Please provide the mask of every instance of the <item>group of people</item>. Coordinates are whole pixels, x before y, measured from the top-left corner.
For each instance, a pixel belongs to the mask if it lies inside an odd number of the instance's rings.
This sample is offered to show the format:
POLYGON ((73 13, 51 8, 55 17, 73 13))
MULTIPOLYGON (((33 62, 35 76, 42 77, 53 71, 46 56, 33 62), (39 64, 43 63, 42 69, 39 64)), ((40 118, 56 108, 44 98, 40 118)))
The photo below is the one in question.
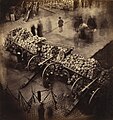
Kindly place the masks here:
POLYGON ((38 15, 39 7, 39 2, 24 2, 24 0, 21 6, 22 12, 22 13, 24 16, 24 20, 27 21, 28 21, 29 17, 33 18, 34 16, 38 15))
POLYGON ((83 16, 79 16, 77 17, 76 18, 74 24, 75 31, 78 33, 78 40, 83 41, 81 42, 92 43, 93 41, 93 34, 96 29, 97 29, 97 25, 96 18, 91 16, 90 15, 87 21, 87 23, 85 23, 82 17, 83 16))
MULTIPOLYGON (((36 25, 32 25, 31 28, 31 33, 34 35, 32 36, 38 35, 39 37, 43 37, 43 25, 41 21, 40 19, 37 25, 37 27, 34 26, 36 25)), ((63 32, 64 21, 63 20, 60 16, 58 22, 58 24, 59 32, 63 32)), ((48 18, 46 22, 47 32, 52 32, 52 24, 50 18, 48 18)))
MULTIPOLYGON (((20 18, 21 17, 25 18, 23 20, 27 22, 29 19, 29 18, 33 18, 34 16, 38 15, 39 11, 39 7, 40 3, 36 1, 28 2, 23 1, 20 6, 12 6, 10 10, 9 11, 9 16, 7 13, 6 17, 7 21, 9 19, 12 21, 14 21, 20 18)), ((100 6, 100 1, 98 0, 74 0, 73 3, 73 10, 76 10, 76 8, 81 7, 90 7, 90 9, 93 4, 97 5, 95 6, 100 6)), ((69 9, 69 5, 66 3, 65 2, 63 9, 65 13, 66 18, 68 15, 69 9)))
POLYGON ((43 37, 43 25, 41 21, 40 19, 37 25, 37 29, 34 24, 33 26, 32 24, 31 29, 31 31, 33 35, 33 36, 38 35, 39 37, 43 37))
POLYGON ((25 18, 23 20, 27 22, 31 16, 31 18, 32 18, 37 15, 38 15, 39 9, 39 2, 27 2, 23 1, 21 5, 15 6, 11 6, 9 10, 9 13, 6 14, 6 20, 9 21, 9 20, 13 22, 16 20, 17 20, 22 17, 25 18))
MULTIPOLYGON (((97 20, 95 16, 89 16, 87 20, 85 21, 82 16, 75 16, 74 21, 74 28, 76 32, 78 37, 78 41, 80 42, 81 41, 87 43, 92 43, 94 40, 94 34, 98 29, 99 33, 99 37, 100 36, 106 37, 107 33, 108 35, 110 23, 108 21, 107 17, 103 14, 104 15, 99 17, 102 19, 98 19, 98 21, 97 20), (98 22, 98 24, 96 23, 98 22)), ((76 35, 75 38, 76 40, 76 35)))
POLYGON ((90 8, 94 5, 97 7, 101 6, 100 5, 100 1, 98 0, 74 0, 73 4, 73 8, 74 10, 79 7, 85 8, 83 7, 89 7, 90 8))

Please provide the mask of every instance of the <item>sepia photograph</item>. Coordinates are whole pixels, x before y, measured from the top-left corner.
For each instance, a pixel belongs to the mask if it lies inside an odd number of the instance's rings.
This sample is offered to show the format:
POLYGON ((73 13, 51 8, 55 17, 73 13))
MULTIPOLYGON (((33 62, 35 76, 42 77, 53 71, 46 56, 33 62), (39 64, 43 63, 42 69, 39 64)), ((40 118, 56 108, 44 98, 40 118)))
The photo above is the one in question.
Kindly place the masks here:
POLYGON ((0 0, 0 120, 113 120, 113 0, 0 0))

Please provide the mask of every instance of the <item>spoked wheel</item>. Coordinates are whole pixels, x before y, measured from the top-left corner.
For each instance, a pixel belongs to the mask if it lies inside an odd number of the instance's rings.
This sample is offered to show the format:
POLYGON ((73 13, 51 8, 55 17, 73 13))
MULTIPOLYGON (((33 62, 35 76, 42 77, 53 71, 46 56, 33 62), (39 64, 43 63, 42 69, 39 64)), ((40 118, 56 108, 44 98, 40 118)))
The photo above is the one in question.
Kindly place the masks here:
POLYGON ((100 91, 100 88, 95 89, 97 90, 92 91, 91 96, 88 102, 90 105, 93 101, 94 100, 95 100, 98 95, 100 91))
POLYGON ((89 114, 94 114, 98 112, 98 110, 101 111, 99 109, 103 107, 103 104, 102 107, 100 102, 102 101, 100 101, 102 93, 101 95, 101 91, 100 88, 92 88, 94 89, 89 89, 82 99, 81 100, 80 102, 82 103, 80 103, 81 105, 81 109, 85 110, 83 111, 89 114), (84 104, 84 107, 82 107, 83 106, 84 104))
POLYGON ((53 84, 53 83, 55 80, 59 80, 65 78, 69 79, 67 78, 69 78, 69 74, 67 70, 63 69, 63 66, 59 63, 52 63, 48 65, 47 65, 42 74, 43 84, 45 88, 46 86, 46 88, 53 84))
POLYGON ((82 79, 82 77, 78 77, 80 78, 76 79, 71 88, 71 90, 74 94, 75 90, 77 92, 78 87, 81 87, 81 83, 82 84, 80 80, 82 79))
POLYGON ((28 62, 27 66, 28 70, 32 71, 36 69, 38 66, 39 62, 41 62, 41 60, 39 56, 37 55, 35 55, 32 57, 31 58, 28 62))
POLYGON ((42 76, 43 81, 43 85, 45 88, 49 88, 52 84, 54 80, 54 72, 55 72, 57 67, 59 66, 55 65, 55 63, 50 63, 52 64, 47 65, 43 71, 42 76))
POLYGON ((70 76, 69 72, 65 69, 62 69, 59 74, 58 79, 62 82, 63 82, 67 84, 68 80, 69 80, 70 76))

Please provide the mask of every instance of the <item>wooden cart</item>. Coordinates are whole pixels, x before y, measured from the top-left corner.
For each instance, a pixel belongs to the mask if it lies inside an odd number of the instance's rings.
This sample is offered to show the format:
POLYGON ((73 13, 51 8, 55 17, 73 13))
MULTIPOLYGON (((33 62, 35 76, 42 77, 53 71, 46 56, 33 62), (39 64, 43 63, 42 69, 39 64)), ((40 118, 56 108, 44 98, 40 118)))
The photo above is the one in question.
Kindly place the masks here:
POLYGON ((73 103, 68 109, 66 115, 70 114, 70 113, 75 107, 78 103, 79 103, 85 98, 87 99, 86 103, 90 105, 96 98, 100 93, 102 86, 104 86, 109 79, 110 78, 108 70, 106 70, 102 69, 98 62, 93 58, 86 59, 76 54, 69 54, 69 55, 57 62, 58 61, 53 61, 52 63, 47 65, 43 72, 42 76, 43 80, 43 83, 45 87, 49 87, 53 84, 55 80, 59 80, 66 83, 71 92, 70 97, 71 98, 72 98, 73 103))

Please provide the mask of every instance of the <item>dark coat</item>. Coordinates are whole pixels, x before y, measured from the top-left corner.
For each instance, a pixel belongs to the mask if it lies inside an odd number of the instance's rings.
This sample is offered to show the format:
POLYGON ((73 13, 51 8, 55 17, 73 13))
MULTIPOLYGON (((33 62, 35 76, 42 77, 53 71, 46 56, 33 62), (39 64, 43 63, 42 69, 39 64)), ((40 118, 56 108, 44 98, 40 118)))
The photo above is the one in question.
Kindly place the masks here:
POLYGON ((35 27, 34 24, 31 28, 31 31, 34 37, 36 35, 35 31, 35 27))
POLYGON ((95 18, 92 18, 90 17, 87 22, 88 27, 91 29, 96 29, 97 27, 97 26, 95 18))
POLYGON ((45 120, 44 116, 45 110, 43 104, 41 103, 38 107, 38 112, 39 120, 45 120))
POLYGON ((78 0, 74 0, 73 5, 73 9, 74 11, 77 7, 78 8, 79 3, 78 0))
POLYGON ((37 26, 37 34, 39 37, 43 37, 43 33, 42 30, 43 32, 43 27, 42 23, 39 23, 37 26))
POLYGON ((58 27, 62 27, 64 22, 61 18, 58 22, 58 27))
POLYGON ((79 27, 83 22, 83 20, 81 16, 78 16, 74 18, 74 26, 75 30, 77 28, 79 28, 79 27))

